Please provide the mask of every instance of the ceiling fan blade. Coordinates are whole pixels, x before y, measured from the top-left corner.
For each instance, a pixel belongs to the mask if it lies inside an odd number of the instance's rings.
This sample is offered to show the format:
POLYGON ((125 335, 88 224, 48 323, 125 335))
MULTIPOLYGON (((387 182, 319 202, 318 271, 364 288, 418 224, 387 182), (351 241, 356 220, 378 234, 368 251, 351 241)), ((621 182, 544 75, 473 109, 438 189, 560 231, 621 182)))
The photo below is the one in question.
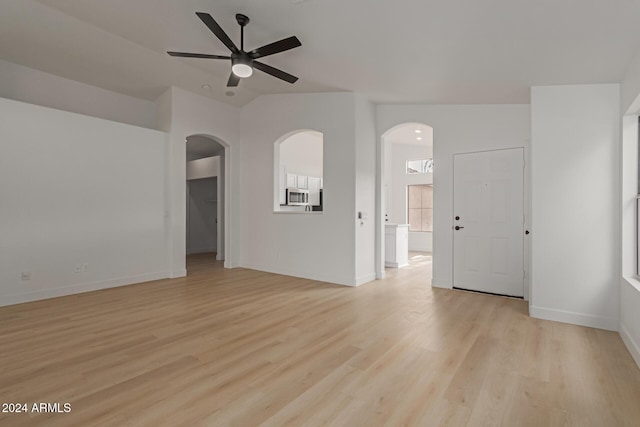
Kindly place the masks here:
POLYGON ((227 87, 237 87, 240 81, 240 77, 239 77, 232 72, 229 77, 227 85, 227 87))
POLYGON ((170 56, 179 57, 193 58, 216 59, 230 59, 230 56, 213 55, 207 54, 192 53, 182 52, 167 51, 167 52, 170 56))
POLYGON ((222 42, 231 51, 235 53, 239 51, 237 47, 225 32, 218 24, 210 14, 200 12, 196 12, 196 14, 202 21, 222 42))
POLYGON ((255 68, 273 76, 280 79, 292 84, 296 82, 298 78, 294 76, 283 71, 265 64, 257 61, 253 61, 253 65, 255 68))
POLYGON ((297 37, 293 36, 271 43, 256 49, 250 52, 250 54, 254 59, 259 58, 278 53, 292 49, 301 46, 301 43, 297 37))

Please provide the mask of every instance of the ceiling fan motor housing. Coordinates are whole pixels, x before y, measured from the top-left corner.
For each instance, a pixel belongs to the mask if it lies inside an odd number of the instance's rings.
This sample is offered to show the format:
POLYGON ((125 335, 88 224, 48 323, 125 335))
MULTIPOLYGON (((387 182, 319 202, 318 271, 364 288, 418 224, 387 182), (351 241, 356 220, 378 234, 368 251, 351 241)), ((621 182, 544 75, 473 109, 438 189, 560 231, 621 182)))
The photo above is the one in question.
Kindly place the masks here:
POLYGON ((247 25, 250 21, 249 17, 246 16, 246 15, 238 13, 237 15, 236 13, 236 20, 239 25, 243 27, 247 25))

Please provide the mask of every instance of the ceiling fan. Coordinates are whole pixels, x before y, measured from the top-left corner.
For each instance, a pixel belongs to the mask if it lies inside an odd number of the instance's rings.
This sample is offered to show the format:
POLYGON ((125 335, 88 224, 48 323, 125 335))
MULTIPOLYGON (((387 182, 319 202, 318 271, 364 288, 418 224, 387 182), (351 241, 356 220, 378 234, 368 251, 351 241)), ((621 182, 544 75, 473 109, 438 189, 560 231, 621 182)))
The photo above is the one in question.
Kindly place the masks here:
POLYGON ((229 56, 181 52, 167 51, 169 55, 177 57, 212 59, 230 59, 232 64, 232 71, 226 87, 237 87, 241 78, 245 78, 251 76, 254 68, 259 70, 292 84, 296 82, 298 78, 283 71, 258 61, 257 59, 292 49, 301 46, 301 43, 297 37, 293 36, 271 43, 248 52, 244 51, 244 27, 249 23, 249 19, 246 15, 240 14, 236 14, 236 20, 241 28, 241 44, 239 49, 209 13, 196 12, 196 14, 202 21, 231 52, 229 56))

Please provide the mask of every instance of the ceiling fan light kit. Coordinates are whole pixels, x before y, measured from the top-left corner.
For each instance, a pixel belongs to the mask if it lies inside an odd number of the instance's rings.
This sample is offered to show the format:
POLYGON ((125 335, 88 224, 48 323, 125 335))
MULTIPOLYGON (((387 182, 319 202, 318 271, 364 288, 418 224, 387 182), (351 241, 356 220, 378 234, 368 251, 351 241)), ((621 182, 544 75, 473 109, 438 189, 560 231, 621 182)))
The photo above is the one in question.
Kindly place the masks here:
POLYGON ((232 72, 237 76, 241 78, 246 78, 251 76, 253 72, 252 63, 251 58, 247 58, 240 56, 232 57, 232 72))
POLYGON ((247 53, 244 49, 244 28, 250 21, 246 15, 240 14, 236 14, 236 20, 241 28, 241 43, 239 49, 209 13, 196 12, 196 14, 202 21, 214 34, 231 52, 230 56, 168 51, 167 53, 172 56, 179 57, 207 59, 224 59, 231 60, 232 68, 231 74, 227 83, 227 87, 234 87, 238 86, 240 79, 251 76, 254 68, 292 84, 296 82, 298 78, 283 71, 258 61, 256 59, 282 52, 301 46, 301 43, 297 37, 293 36, 268 44, 247 53))

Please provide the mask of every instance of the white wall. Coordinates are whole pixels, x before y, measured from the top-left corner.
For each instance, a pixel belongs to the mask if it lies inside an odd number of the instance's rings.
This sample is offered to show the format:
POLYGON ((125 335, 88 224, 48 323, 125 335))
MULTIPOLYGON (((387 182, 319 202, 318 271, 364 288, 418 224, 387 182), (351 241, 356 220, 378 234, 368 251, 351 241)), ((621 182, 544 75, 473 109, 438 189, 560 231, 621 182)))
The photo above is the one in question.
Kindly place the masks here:
POLYGON ((532 135, 531 153, 532 195, 531 249, 532 257, 530 314, 535 317, 613 330, 618 328, 620 244, 619 231, 620 227, 619 190, 620 153, 619 148, 620 109, 619 85, 585 85, 533 87, 531 97, 531 113, 532 135))
POLYGON ((236 220, 239 210, 239 197, 233 196, 239 186, 239 171, 241 167, 239 152, 239 129, 240 109, 210 99, 178 88, 172 87, 157 100, 157 109, 162 113, 160 123, 163 130, 169 133, 168 172, 166 179, 166 191, 169 196, 167 207, 170 217, 167 233, 169 237, 169 250, 167 255, 172 277, 180 277, 186 275, 185 257, 186 253, 186 192, 185 188, 186 176, 186 138, 193 135, 202 135, 212 137, 225 147, 224 168, 225 175, 224 194, 229 194, 230 203, 225 204, 224 244, 225 254, 225 267, 234 267, 239 256, 239 247, 233 245, 238 239, 240 225, 236 220))
MULTIPOLYGON (((385 151, 388 153, 387 159, 389 164, 388 172, 389 171, 387 188, 388 192, 388 197, 387 212, 389 215, 389 222, 403 224, 407 223, 407 185, 433 184, 433 173, 408 175, 406 172, 406 162, 409 160, 427 159, 432 157, 433 146, 411 144, 387 143, 385 151)), ((432 232, 411 232, 410 230, 409 235, 408 249, 418 251, 432 251, 432 232)))
POLYGON ((186 179, 189 180, 216 177, 220 175, 220 156, 213 156, 198 159, 187 162, 186 173, 186 179))
MULTIPOLYGON (((530 110, 528 105, 380 105, 377 109, 377 126, 379 139, 388 130, 400 124, 411 122, 423 123, 433 128, 434 152, 434 187, 433 286, 451 288, 453 263, 452 256, 453 154, 487 150, 523 147, 528 154, 530 130, 530 110)), ((380 275, 379 266, 384 264, 380 258, 382 254, 377 253, 376 273, 380 275)), ((528 182, 525 174, 525 199, 527 198, 528 182)), ((384 158, 384 147, 381 148, 380 158, 384 158)))
POLYGON ((623 281, 620 290, 620 334, 622 338, 637 364, 640 368, 640 289, 637 282, 623 281))
POLYGON ((239 222, 242 226, 239 239, 242 249, 240 264, 245 267, 348 285, 353 285, 355 280, 355 185, 355 106, 354 95, 346 93, 264 95, 243 107, 241 121, 242 137, 241 152, 242 166, 238 196, 240 200, 239 222), (324 133, 324 212, 304 215, 273 211, 274 143, 285 134, 301 129, 315 130, 324 133))
POLYGON ((160 132, 0 98, 0 219, 0 305, 10 304, 155 279, 168 276, 165 254, 164 175, 166 135, 160 132), (21 272, 30 272, 31 280, 21 281, 21 272), (79 264, 82 272, 74 272, 79 264))
POLYGON ((313 132, 310 131, 297 133, 288 138, 280 144, 280 167, 284 166, 287 173, 306 176, 323 177, 323 137, 321 133, 313 132))
POLYGON ((640 113, 640 97, 637 95, 640 94, 640 48, 635 56, 631 59, 621 83, 620 87, 621 95, 621 111, 623 114, 640 113))
POLYGON ((2 60, 0 60, 0 97, 81 114, 154 129, 159 129, 156 116, 155 103, 143 100, 89 85, 2 60))
POLYGON ((356 222, 355 243, 355 258, 356 262, 355 285, 366 283, 376 278, 375 267, 375 244, 376 240, 375 231, 376 217, 375 202, 376 147, 375 124, 375 108, 370 102, 360 95, 355 95, 355 102, 355 212, 361 212, 362 219, 354 218, 356 222))

